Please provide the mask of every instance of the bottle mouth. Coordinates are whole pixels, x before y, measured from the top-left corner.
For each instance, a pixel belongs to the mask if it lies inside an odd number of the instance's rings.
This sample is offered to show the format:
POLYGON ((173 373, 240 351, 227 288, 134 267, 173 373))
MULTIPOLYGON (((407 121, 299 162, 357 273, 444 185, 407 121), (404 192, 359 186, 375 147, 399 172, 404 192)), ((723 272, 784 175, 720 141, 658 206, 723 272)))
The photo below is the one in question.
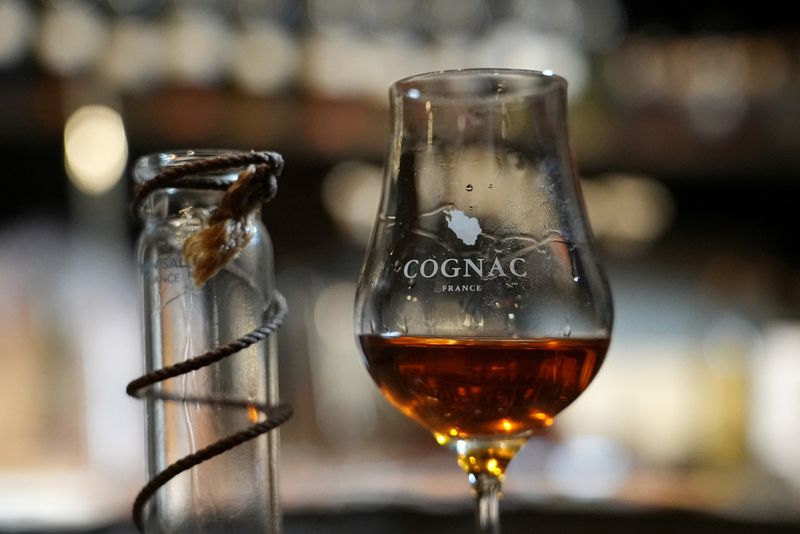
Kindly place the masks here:
MULTIPOLYGON (((140 184, 147 182, 168 168, 223 155, 245 154, 250 152, 243 150, 219 149, 206 149, 183 149, 157 153, 146 155, 138 159, 133 168, 133 179, 135 183, 140 184)), ((237 179, 239 171, 235 170, 236 169, 203 173, 208 176, 214 176, 232 182, 237 179)))
POLYGON ((470 101, 484 101, 488 99, 503 101, 516 100, 534 97, 542 97, 552 92, 565 91, 567 87, 567 80, 549 70, 541 71, 514 69, 490 69, 480 68, 436 71, 414 75, 395 82, 390 89, 393 98, 427 102, 470 101))

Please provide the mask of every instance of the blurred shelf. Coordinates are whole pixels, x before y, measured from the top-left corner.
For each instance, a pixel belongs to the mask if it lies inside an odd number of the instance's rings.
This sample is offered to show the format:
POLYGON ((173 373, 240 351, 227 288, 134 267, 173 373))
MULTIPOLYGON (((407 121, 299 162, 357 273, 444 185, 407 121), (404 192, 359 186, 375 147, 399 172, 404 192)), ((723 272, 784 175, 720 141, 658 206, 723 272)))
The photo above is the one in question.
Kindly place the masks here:
MULTIPOLYGON (((248 96, 228 87, 207 88, 170 86, 147 92, 122 96, 105 93, 86 81, 64 81, 48 76, 29 80, 0 83, 0 104, 6 117, 0 123, 0 146, 31 146, 59 144, 67 115, 82 104, 104 102, 118 108, 124 118, 132 155, 165 148, 197 146, 211 146, 240 148, 267 147, 283 152, 289 160, 301 160, 323 166, 341 159, 360 158, 379 163, 383 156, 388 128, 388 109, 376 100, 328 98, 298 91, 269 97, 248 96)), ((718 137, 699 137, 683 110, 665 101, 639 107, 614 101, 594 91, 571 109, 570 129, 579 162, 588 174, 613 170, 653 174, 660 178, 705 180, 719 177, 762 180, 790 178, 800 170, 800 131, 792 125, 800 124, 800 105, 753 105, 734 132, 718 137)))
POLYGON ((41 77, 34 80, 17 80, 5 84, 0 77, 0 104, 4 117, 0 124, 0 146, 34 146, 61 142, 65 122, 70 113, 82 105, 103 104, 117 108, 123 117, 130 146, 143 152, 174 147, 209 146, 240 148, 267 147, 280 151, 288 157, 311 159, 323 161, 344 156, 380 159, 384 149, 388 114, 381 105, 362 99, 334 99, 291 93, 267 97, 250 96, 225 87, 187 87, 173 86, 122 96, 107 92, 86 81, 66 81, 51 77, 41 77))

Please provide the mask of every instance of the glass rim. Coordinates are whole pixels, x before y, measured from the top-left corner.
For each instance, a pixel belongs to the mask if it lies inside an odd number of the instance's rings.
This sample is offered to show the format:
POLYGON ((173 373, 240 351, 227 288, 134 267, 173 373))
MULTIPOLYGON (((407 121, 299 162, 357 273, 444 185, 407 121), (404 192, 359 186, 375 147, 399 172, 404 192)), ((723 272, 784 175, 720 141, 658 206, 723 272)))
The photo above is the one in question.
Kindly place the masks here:
MULTIPOLYGON (((390 93, 392 97, 409 98, 413 100, 421 100, 424 95, 427 99, 436 98, 447 99, 456 97, 458 93, 445 91, 426 91, 434 83, 472 78, 476 79, 483 78, 492 79, 496 81, 520 81, 539 82, 536 92, 523 91, 527 95, 543 94, 558 88, 566 90, 569 81, 551 70, 534 70, 510 68, 466 68, 464 69, 448 69, 419 73, 399 79, 390 85, 390 93), (417 94, 409 94, 416 90, 417 94), (428 87, 419 87, 415 85, 426 86, 428 87)), ((522 93, 522 89, 514 89, 505 94, 509 96, 522 93)), ((460 94, 461 99, 468 94, 460 94)))
MULTIPOLYGON (((131 173, 134 183, 141 184, 146 182, 170 167, 206 158, 227 154, 243 154, 250 153, 249 150, 209 148, 185 149, 178 149, 161 151, 144 155, 138 158, 132 168, 131 173)), ((240 171, 230 170, 226 171, 209 173, 222 178, 235 181, 240 171)))

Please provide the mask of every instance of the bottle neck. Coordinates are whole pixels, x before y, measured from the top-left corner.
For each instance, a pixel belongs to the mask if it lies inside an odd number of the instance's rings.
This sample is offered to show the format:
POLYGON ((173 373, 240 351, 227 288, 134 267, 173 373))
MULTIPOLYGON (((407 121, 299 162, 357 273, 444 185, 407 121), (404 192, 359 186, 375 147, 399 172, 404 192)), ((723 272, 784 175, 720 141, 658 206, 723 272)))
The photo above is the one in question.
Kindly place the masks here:
POLYGON ((205 219, 219 204, 224 194, 222 191, 182 189, 164 189, 153 192, 144 202, 138 214, 141 219, 148 224, 155 224, 172 219, 178 218, 197 217, 205 219))

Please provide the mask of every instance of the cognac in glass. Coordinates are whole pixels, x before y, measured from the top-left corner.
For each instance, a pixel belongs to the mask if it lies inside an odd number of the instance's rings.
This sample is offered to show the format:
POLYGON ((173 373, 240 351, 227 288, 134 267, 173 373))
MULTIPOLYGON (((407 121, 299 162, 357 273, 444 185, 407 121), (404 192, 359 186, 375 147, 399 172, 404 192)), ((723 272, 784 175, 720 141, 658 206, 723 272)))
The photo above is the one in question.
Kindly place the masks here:
POLYGON ((603 361, 609 342, 613 315, 609 288, 595 255, 568 140, 566 124, 566 81, 554 74, 529 71, 476 69, 423 74, 395 82, 390 91, 392 128, 379 211, 360 278, 356 300, 355 327, 368 371, 389 402, 433 433, 438 443, 453 448, 477 495, 478 532, 499 533, 497 502, 505 469, 517 451, 536 430, 553 424, 553 417, 576 399, 591 383, 603 361))

